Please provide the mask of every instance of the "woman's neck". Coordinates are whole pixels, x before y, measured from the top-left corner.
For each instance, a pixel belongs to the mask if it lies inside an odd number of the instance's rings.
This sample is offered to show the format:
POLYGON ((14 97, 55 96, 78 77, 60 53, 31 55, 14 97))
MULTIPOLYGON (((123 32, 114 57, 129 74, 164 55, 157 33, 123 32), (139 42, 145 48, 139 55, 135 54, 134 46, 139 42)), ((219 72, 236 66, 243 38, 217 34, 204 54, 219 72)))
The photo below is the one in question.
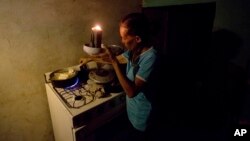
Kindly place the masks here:
POLYGON ((151 47, 144 46, 146 47, 138 47, 134 50, 131 51, 132 55, 131 53, 132 57, 131 55, 131 60, 132 62, 136 62, 137 60, 138 58, 139 60, 139 56, 144 52, 146 51, 151 47))

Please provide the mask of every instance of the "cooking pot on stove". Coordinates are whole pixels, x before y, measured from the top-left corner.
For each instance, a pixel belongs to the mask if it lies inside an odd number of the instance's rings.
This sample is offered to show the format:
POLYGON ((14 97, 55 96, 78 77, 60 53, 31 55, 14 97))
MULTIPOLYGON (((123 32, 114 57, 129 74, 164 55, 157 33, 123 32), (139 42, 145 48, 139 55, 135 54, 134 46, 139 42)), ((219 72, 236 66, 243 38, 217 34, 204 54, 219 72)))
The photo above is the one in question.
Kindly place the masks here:
POLYGON ((75 70, 71 68, 63 68, 65 69, 60 69, 53 72, 49 75, 50 80, 53 86, 57 87, 62 88, 68 87, 75 84, 77 82, 78 76, 77 78, 78 74, 78 71, 75 70))
POLYGON ((109 70, 101 69, 93 69, 95 70, 91 70, 89 73, 89 78, 95 82, 95 83, 100 84, 105 84, 110 82, 114 79, 115 75, 113 71, 109 70))
POLYGON ((119 82, 117 79, 112 80, 114 81, 104 84, 104 88, 105 92, 110 93, 119 93, 123 91, 124 91, 119 82))
POLYGON ((103 86, 106 93, 118 93, 123 91, 123 89, 120 84, 116 76, 115 77, 115 73, 112 69, 108 69, 100 68, 99 69, 95 69, 90 71, 89 74, 89 79, 90 79, 94 82, 98 84, 104 85, 103 86))

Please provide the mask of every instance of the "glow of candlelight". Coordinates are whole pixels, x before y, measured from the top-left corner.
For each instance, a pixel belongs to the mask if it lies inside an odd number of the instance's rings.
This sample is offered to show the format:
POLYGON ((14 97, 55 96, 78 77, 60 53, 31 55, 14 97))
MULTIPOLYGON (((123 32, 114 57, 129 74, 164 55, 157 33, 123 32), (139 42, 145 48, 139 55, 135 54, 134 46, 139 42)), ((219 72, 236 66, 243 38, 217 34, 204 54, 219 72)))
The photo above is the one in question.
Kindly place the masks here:
POLYGON ((92 27, 92 31, 93 30, 101 31, 102 30, 100 26, 98 25, 94 26, 96 27, 92 27))

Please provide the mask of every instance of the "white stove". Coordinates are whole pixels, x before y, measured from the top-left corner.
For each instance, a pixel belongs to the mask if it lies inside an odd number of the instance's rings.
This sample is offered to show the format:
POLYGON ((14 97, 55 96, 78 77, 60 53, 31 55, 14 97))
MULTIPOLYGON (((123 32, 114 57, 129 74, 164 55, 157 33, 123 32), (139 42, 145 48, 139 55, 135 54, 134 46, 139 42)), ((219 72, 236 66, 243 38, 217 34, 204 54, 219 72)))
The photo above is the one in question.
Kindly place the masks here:
MULTIPOLYGON (((45 73, 45 78, 46 82, 45 84, 49 106, 53 128, 55 140, 58 141, 83 141, 94 140, 94 131, 101 126, 111 120, 118 116, 125 111, 125 95, 123 91, 120 92, 110 93, 105 92, 105 88, 104 85, 95 83, 93 80, 89 79, 85 81, 81 80, 81 78, 76 79, 76 83, 72 86, 66 88, 62 88, 54 87, 49 80, 49 76, 51 72, 47 72, 49 73, 45 73)), ((80 71, 80 66, 73 66, 72 68, 76 70, 80 71)))

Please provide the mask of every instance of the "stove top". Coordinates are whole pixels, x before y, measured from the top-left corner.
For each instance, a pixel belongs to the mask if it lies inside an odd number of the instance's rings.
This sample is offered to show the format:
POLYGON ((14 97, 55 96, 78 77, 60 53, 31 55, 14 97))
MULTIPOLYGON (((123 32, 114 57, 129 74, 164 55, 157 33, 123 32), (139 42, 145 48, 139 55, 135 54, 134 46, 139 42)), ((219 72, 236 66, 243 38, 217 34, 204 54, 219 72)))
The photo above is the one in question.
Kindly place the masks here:
POLYGON ((108 99, 113 96, 111 94, 123 93, 123 91, 119 84, 118 86, 117 84, 118 80, 116 82, 116 79, 112 78, 112 82, 106 81, 109 82, 104 84, 102 83, 97 83, 97 81, 91 77, 89 78, 94 71, 90 70, 92 71, 87 70, 81 66, 74 66, 68 68, 72 68, 77 71, 78 71, 78 75, 76 81, 71 85, 64 88, 58 87, 53 86, 48 77, 49 77, 50 73, 45 73, 45 78, 46 82, 50 84, 50 86, 60 98, 67 106, 69 108, 74 109, 78 109, 96 101, 103 101, 97 99, 108 99))
POLYGON ((54 87, 54 88, 59 95, 67 105, 68 107, 73 108, 79 108, 92 102, 98 98, 101 98, 107 95, 105 92, 103 85, 101 85, 94 83, 95 82, 91 80, 87 80, 87 82, 81 82, 78 78, 75 86, 75 84, 66 88, 62 88, 54 87), (78 83, 80 84, 77 84, 78 83))

